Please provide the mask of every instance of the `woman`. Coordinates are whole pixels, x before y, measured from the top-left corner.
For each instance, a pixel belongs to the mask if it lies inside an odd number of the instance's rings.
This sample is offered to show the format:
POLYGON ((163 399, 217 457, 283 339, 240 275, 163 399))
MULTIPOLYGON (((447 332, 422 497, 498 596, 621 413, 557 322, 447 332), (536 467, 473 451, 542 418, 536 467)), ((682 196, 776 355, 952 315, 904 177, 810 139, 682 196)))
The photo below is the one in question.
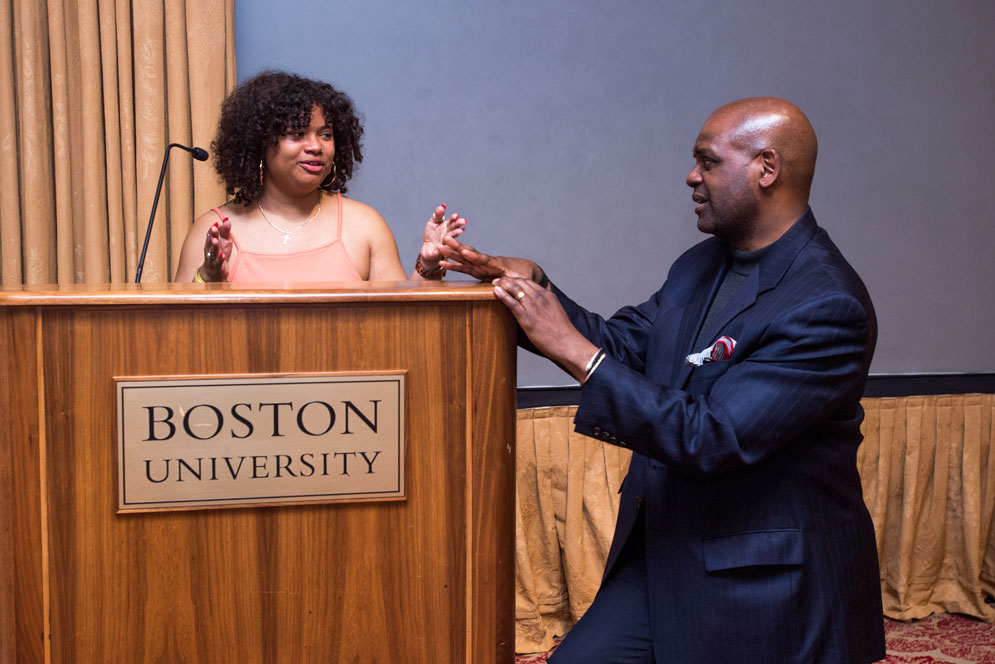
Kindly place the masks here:
MULTIPOLYGON (((362 160, 360 141, 363 131, 349 97, 328 84, 281 72, 264 72, 241 84, 223 103, 218 132, 212 144, 216 169, 224 181, 231 201, 198 217, 184 240, 175 281, 313 282, 318 281, 406 280, 394 238, 384 219, 372 207, 342 196, 356 164, 362 160)), ((439 205, 426 225, 413 279, 441 279, 445 273, 438 248, 445 236, 456 237, 463 232, 466 220, 454 214, 446 218, 444 205, 439 205)))

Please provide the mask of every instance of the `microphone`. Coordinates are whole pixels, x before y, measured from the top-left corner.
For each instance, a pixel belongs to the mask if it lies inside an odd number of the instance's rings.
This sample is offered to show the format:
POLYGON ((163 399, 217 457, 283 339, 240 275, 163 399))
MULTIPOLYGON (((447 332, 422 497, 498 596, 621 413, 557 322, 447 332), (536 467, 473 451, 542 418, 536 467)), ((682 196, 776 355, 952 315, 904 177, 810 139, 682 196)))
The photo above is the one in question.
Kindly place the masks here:
POLYGON ((170 149, 175 147, 180 148, 190 153, 194 159, 201 161, 206 161, 209 155, 207 151, 199 147, 189 147, 176 143, 172 143, 167 146, 165 153, 148 224, 143 246, 140 257, 135 278, 135 283, 140 283, 141 276, 145 259, 158 202, 168 161, 170 149))

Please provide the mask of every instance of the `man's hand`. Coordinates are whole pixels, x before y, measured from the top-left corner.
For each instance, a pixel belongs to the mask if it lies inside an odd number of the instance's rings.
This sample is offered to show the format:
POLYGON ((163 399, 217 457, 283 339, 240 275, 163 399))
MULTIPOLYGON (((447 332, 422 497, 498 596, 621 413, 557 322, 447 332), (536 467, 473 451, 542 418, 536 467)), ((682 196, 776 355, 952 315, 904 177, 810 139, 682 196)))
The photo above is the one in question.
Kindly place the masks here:
POLYGON ((491 280, 500 277, 511 277, 538 280, 542 277, 541 271, 536 263, 528 259, 487 255, 471 246, 460 242, 451 236, 446 236, 439 251, 445 259, 440 264, 447 269, 464 273, 483 281, 491 280))
POLYGON ((580 383, 584 383, 586 366, 598 349, 573 326, 554 293, 541 287, 530 279, 505 277, 494 280, 494 293, 510 310, 529 339, 543 354, 569 373, 580 383))

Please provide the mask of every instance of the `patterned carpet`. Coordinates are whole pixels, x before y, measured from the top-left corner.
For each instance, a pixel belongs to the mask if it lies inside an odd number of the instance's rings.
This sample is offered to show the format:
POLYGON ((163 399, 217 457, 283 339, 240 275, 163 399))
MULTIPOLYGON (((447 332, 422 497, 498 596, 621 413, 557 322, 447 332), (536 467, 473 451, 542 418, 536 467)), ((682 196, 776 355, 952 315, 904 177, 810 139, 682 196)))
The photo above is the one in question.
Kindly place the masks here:
MULTIPOLYGON (((995 626, 975 619, 951 614, 937 614, 921 620, 907 623, 885 619, 887 658, 882 661, 886 664, 995 664, 995 626)), ((546 661, 551 652, 521 655, 516 656, 516 664, 540 664, 546 661)))

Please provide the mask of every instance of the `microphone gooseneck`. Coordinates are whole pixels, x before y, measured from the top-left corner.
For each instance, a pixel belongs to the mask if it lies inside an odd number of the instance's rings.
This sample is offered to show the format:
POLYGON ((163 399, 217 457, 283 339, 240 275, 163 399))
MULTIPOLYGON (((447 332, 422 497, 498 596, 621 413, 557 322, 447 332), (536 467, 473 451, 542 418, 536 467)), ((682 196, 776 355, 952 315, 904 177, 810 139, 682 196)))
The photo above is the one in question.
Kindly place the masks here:
POLYGON ((199 147, 190 147, 175 143, 171 143, 166 148, 152 207, 145 237, 135 277, 135 283, 140 283, 142 272, 158 202, 167 166, 170 150, 174 147, 180 148, 190 153, 193 157, 199 161, 206 161, 209 155, 207 151, 199 147))

